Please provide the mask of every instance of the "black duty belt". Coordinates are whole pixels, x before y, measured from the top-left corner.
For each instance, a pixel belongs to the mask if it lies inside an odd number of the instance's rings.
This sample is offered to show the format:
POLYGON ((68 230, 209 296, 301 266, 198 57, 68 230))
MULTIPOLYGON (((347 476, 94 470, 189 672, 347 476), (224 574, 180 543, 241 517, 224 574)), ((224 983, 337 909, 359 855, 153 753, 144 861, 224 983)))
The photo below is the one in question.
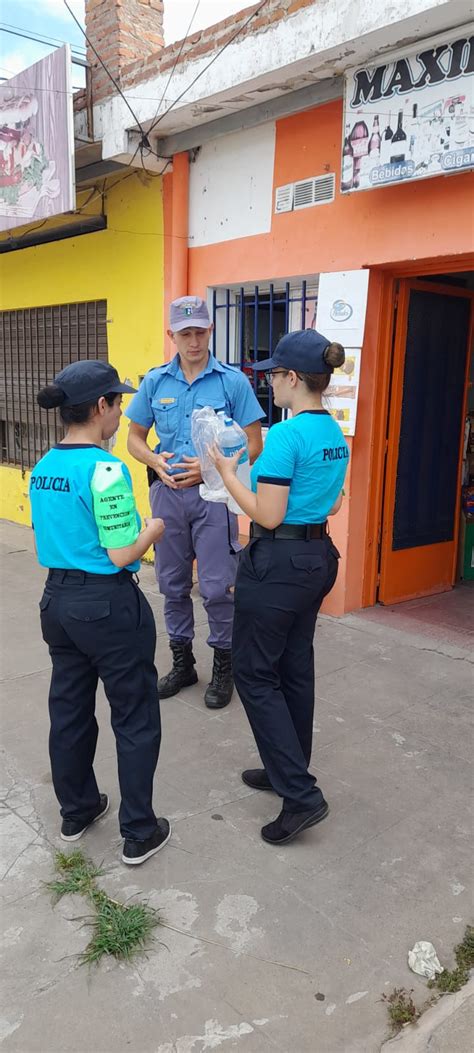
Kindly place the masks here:
POLYGON ((82 585, 88 583, 108 584, 113 585, 118 584, 122 584, 132 579, 138 580, 136 575, 132 572, 126 569, 109 574, 98 574, 72 569, 65 569, 55 568, 48 571, 47 581, 59 584, 78 584, 82 585))
POLYGON ((326 520, 324 523, 303 525, 303 524, 282 523, 273 530, 265 528, 254 522, 250 524, 250 538, 288 539, 289 540, 302 539, 306 540, 321 539, 325 537, 328 533, 328 525, 326 520))

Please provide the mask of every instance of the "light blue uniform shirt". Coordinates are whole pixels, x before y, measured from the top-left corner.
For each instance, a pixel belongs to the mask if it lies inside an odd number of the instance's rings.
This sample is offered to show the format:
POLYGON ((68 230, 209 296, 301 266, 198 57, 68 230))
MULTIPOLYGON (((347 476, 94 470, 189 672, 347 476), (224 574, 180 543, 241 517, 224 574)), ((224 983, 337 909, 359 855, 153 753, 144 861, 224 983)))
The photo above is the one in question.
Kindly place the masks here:
POLYGON ((325 521, 343 486, 348 464, 349 450, 340 427, 330 414, 323 410, 301 412, 287 421, 277 423, 269 430, 263 451, 251 469, 252 491, 256 492, 258 482, 289 486, 288 508, 283 522, 295 524, 317 524, 325 521))
MULTIPOLYGON (((127 466, 113 455, 94 445, 61 444, 52 448, 35 466, 31 474, 29 492, 32 511, 32 521, 38 558, 43 567, 78 570, 99 574, 117 574, 120 569, 113 564, 107 553, 107 548, 121 547, 120 543, 114 547, 114 519, 111 507, 109 535, 106 548, 100 544, 99 529, 95 516, 91 483, 97 464, 101 462, 115 462, 122 466, 125 487, 128 495, 133 485, 127 466)), ((142 523, 132 501, 130 515, 136 516, 136 537, 142 523)), ((138 560, 126 567, 131 571, 138 571, 140 564, 138 560)))
POLYGON ((207 366, 191 384, 185 379, 178 354, 167 364, 149 371, 125 411, 126 417, 145 428, 151 428, 153 424, 159 441, 154 452, 165 451, 172 452, 176 456, 167 463, 172 467, 173 461, 181 462, 184 454, 193 458, 196 453, 191 437, 191 416, 194 409, 210 406, 216 411, 223 410, 243 428, 265 417, 248 378, 237 368, 223 364, 210 354, 207 366))

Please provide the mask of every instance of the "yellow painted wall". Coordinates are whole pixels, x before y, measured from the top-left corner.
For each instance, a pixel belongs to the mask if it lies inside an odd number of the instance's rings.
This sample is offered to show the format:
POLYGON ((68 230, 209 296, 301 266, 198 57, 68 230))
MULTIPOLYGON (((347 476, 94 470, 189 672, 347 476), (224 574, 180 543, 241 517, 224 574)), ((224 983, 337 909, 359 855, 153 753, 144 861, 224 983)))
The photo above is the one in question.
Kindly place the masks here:
MULTIPOLYGON (((105 202, 108 225, 107 230, 1 255, 0 309, 6 310, 88 300, 107 299, 108 360, 116 367, 121 377, 128 377, 136 387, 139 375, 163 361, 163 215, 161 178, 147 178, 141 171, 129 177, 110 179, 105 202)), ((14 467, 2 466, 0 470, 0 516, 19 523, 29 523, 28 483, 29 473, 14 467)), ((146 469, 130 458, 126 451, 127 420, 123 418, 114 452, 130 466, 139 510, 142 515, 149 514, 146 469)), ((85 208, 85 214, 96 214, 102 204, 99 196, 85 208)), ((81 195, 90 198, 91 189, 81 195)))

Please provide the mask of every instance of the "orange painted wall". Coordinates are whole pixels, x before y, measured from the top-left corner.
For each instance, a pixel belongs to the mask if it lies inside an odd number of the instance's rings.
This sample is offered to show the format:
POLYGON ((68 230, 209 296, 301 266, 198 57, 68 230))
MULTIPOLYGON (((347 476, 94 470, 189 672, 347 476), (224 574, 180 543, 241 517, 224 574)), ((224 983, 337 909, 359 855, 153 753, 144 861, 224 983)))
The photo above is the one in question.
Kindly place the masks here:
MULTIPOLYGON (((474 174, 464 173, 433 178, 415 184, 384 188, 347 195, 339 194, 342 124, 342 100, 277 121, 273 187, 329 172, 336 172, 336 195, 334 203, 273 216, 270 233, 188 250, 188 292, 204 295, 208 287, 365 267, 387 267, 408 260, 460 255, 473 251, 473 208, 474 174)), ((325 612, 338 614, 361 607, 363 600, 364 560, 367 544, 375 545, 375 539, 367 536, 369 505, 371 452, 374 440, 375 418, 374 410, 379 345, 383 322, 383 271, 371 271, 358 410, 357 433, 351 443, 351 464, 344 505, 330 526, 342 557, 339 579, 326 604, 325 612)))
MULTIPOLYGON (((188 290, 203 289, 207 286, 268 278, 387 264, 398 261, 472 252, 474 173, 462 173, 428 179, 412 185, 402 185, 343 195, 336 189, 336 200, 330 204, 272 216, 272 227, 270 233, 192 249, 189 253, 188 290)), ((336 188, 339 182, 342 126, 342 100, 276 122, 274 187, 328 172, 336 172, 336 188)))

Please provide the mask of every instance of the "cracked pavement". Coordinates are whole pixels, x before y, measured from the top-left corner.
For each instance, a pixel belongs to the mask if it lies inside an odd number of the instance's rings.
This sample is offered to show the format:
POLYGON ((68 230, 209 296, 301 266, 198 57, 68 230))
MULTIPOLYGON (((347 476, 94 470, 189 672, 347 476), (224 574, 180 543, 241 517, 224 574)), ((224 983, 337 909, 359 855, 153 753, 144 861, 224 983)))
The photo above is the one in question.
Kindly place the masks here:
MULTIPOLYGON (((407 970, 407 952, 417 939, 430 939, 446 966, 472 915, 470 801, 472 752, 471 702, 474 664, 467 631, 455 642, 441 633, 427 639, 415 624, 408 631, 363 613, 336 619, 321 617, 317 637, 317 688, 313 766, 332 809, 328 820, 285 848, 268 847, 260 838, 260 826, 279 812, 277 799, 245 789, 239 772, 255 762, 253 740, 236 694, 228 709, 210 714, 201 699, 210 669, 205 616, 196 593, 196 655, 200 684, 162 703, 163 743, 155 786, 156 809, 171 819, 173 835, 165 851, 133 872, 121 865, 115 751, 105 696, 98 696, 99 742, 96 765, 101 787, 111 795, 111 812, 79 844, 105 871, 100 883, 116 899, 144 898, 159 911, 163 924, 147 954, 131 964, 105 963, 91 970, 78 966, 78 955, 87 943, 87 907, 76 897, 53 904, 44 884, 53 877, 54 851, 60 846, 58 809, 49 773, 47 701, 50 661, 40 633, 38 603, 45 574, 35 561, 29 529, 3 523, 0 538, 2 557, 2 731, 0 813, 2 828, 2 998, 0 1038, 4 1052, 40 1053, 194 1053, 214 1049, 252 1053, 377 1053, 388 1035, 386 1010, 379 998, 396 987, 413 988, 416 1003, 427 1001, 426 984, 407 970)), ((145 566, 139 576, 158 620, 158 669, 165 672, 169 661, 162 606, 151 568, 145 566)), ((459 1023, 448 1053, 467 1053, 459 1023)))

